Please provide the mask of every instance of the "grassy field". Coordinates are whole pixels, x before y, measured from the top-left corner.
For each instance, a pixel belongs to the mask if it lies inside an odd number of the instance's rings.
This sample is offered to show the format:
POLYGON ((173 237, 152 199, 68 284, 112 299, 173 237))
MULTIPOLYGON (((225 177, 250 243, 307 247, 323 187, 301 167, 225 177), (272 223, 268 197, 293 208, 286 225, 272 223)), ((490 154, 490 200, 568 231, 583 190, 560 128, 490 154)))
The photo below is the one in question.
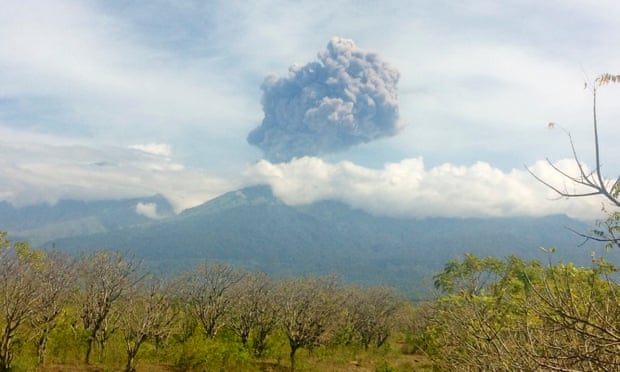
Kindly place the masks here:
MULTIPOLYGON (((303 349, 299 350, 296 357, 296 371, 366 372, 432 371, 432 363, 425 355, 409 354, 402 353, 406 348, 402 340, 396 335, 388 344, 378 348, 370 348, 366 350, 358 346, 323 346, 310 351, 303 349)), ((156 361, 154 355, 147 352, 139 356, 137 363, 137 372, 161 372, 185 370, 189 371, 272 372, 289 371, 288 351, 284 346, 284 342, 276 342, 266 356, 262 359, 246 358, 242 353, 238 355, 210 354, 202 354, 194 360, 193 365, 181 365, 178 360, 172 363, 165 363, 156 361)), ((94 372, 123 371, 124 365, 121 355, 114 350, 109 350, 105 362, 88 365, 77 362, 58 363, 53 360, 45 366, 37 370, 41 372, 76 372, 81 371, 94 372)))

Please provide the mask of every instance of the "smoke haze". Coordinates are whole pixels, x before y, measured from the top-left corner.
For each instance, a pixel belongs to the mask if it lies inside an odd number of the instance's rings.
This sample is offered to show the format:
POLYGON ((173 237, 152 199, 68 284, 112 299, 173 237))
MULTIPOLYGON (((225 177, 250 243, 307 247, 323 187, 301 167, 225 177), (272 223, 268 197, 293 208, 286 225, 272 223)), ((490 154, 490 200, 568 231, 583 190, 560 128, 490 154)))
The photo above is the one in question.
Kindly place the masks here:
POLYGON ((319 61, 311 62, 303 66, 291 66, 287 77, 278 78, 273 76, 267 77, 261 87, 263 94, 262 101, 264 116, 262 124, 249 133, 247 141, 263 150, 266 158, 273 162, 285 162, 295 157, 312 156, 341 151, 353 146, 380 138, 395 135, 400 128, 398 120, 399 116, 397 88, 399 72, 381 60, 377 54, 358 48, 351 39, 333 38, 328 44, 326 50, 318 54, 319 61))

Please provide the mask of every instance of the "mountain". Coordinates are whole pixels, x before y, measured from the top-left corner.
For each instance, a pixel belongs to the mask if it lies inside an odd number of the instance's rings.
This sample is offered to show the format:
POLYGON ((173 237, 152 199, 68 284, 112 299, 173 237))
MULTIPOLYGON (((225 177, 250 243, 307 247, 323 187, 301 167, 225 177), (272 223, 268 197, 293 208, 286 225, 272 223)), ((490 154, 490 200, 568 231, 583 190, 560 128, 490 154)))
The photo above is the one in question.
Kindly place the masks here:
MULTIPOLYGON (((346 282, 394 286, 413 297, 428 295, 433 273, 441 269, 448 260, 457 258, 468 252, 483 256, 490 255, 501 257, 516 255, 528 259, 573 261, 582 266, 590 263, 593 246, 580 246, 582 239, 567 230, 587 231, 589 225, 563 216, 495 218, 399 218, 375 216, 336 201, 326 201, 300 206, 288 206, 275 197, 268 186, 257 186, 228 193, 197 207, 166 219, 101 231, 93 231, 89 235, 61 236, 45 244, 74 253, 101 247, 117 250, 140 259, 152 270, 163 272, 186 270, 202 260, 225 262, 243 268, 268 272, 275 276, 338 273, 346 282), (558 253, 548 256, 539 247, 558 247, 558 253)), ((602 251, 598 255, 611 256, 615 254, 602 251)))
POLYGON ((55 204, 42 204, 17 208, 5 202, 0 202, 0 230, 10 232, 12 240, 28 239, 32 245, 39 245, 51 240, 67 237, 109 232, 138 225, 143 225, 152 222, 154 217, 160 220, 174 215, 173 209, 169 202, 161 195, 156 195, 152 197, 120 200, 114 201, 91 201, 61 200, 55 204), (156 212, 156 216, 147 217, 150 207, 156 212), (138 204, 147 210, 139 213, 138 204))

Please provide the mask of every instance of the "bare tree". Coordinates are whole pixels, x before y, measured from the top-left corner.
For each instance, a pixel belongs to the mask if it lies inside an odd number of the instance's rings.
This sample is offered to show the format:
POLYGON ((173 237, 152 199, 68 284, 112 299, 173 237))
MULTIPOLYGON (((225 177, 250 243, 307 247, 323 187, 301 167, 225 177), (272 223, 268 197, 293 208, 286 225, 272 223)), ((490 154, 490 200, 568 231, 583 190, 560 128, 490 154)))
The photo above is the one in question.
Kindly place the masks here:
POLYGON ((357 335, 362 345, 366 350, 372 343, 378 347, 383 345, 391 333, 394 326, 395 319, 395 315, 403 303, 403 301, 394 289, 383 287, 371 287, 369 288, 357 288, 351 289, 347 307, 353 332, 357 335))
POLYGON ((30 249, 27 243, 21 242, 11 244, 5 232, 0 232, 0 310, 2 314, 2 327, 0 335, 0 371, 10 371, 13 358, 13 343, 17 330, 25 323, 33 319, 42 306, 43 300, 41 287, 42 279, 39 268, 43 263, 43 256, 42 252, 30 249))
POLYGON ((202 325, 207 336, 213 338, 222 325, 222 319, 224 314, 230 309, 231 301, 231 297, 229 293, 232 287, 242 279, 243 274, 230 266, 223 264, 210 264, 205 262, 183 277, 181 288, 181 293, 189 309, 190 313, 198 319, 202 325))
MULTIPOLYGON (((552 190, 561 197, 568 198, 576 198, 596 196, 601 196, 614 207, 620 207, 620 174, 613 180, 606 179, 602 171, 601 151, 599 137, 599 125, 597 115, 597 93, 599 87, 613 83, 620 83, 620 75, 605 73, 595 79, 593 84, 586 83, 585 87, 591 89, 593 100, 593 118, 594 156, 595 160, 594 170, 590 171, 584 165, 579 158, 570 133, 566 132, 568 136, 574 160, 578 171, 576 175, 570 174, 558 167, 547 158, 548 165, 558 174, 571 184, 580 187, 582 191, 571 191, 565 186, 559 187, 542 178, 528 168, 529 173, 540 182, 552 190)), ((607 220, 598 225, 604 226, 604 230, 598 229, 592 234, 577 233, 585 238, 603 242, 620 247, 620 241, 616 235, 619 231, 620 214, 616 212, 610 215, 607 220)), ((555 127, 556 123, 549 123, 549 127, 555 127)))
POLYGON ((342 308, 337 283, 334 277, 305 277, 303 278, 295 278, 282 281, 277 288, 276 303, 281 325, 289 341, 290 349, 290 361, 291 371, 295 370, 295 354, 299 348, 311 348, 318 345, 322 336, 333 326, 333 322, 338 312, 342 308))
POLYGON ((68 303, 76 281, 76 270, 75 259, 59 252, 47 252, 43 263, 39 266, 40 280, 41 280, 40 287, 42 297, 42 301, 40 309, 31 320, 31 324, 36 333, 36 341, 38 360, 39 365, 44 365, 45 361, 45 355, 49 333, 56 327, 56 320, 63 310, 64 306, 68 303))
POLYGON ((256 356, 261 356, 264 351, 266 338, 271 331, 275 328, 277 321, 277 316, 275 311, 274 294, 274 284, 266 273, 248 273, 233 289, 233 305, 229 313, 229 320, 230 326, 240 338, 243 344, 246 345, 251 335, 252 345, 256 356))
POLYGON ((88 344, 84 361, 89 364, 93 346, 98 339, 101 347, 105 347, 105 342, 115 326, 113 320, 110 316, 114 305, 136 284, 142 279, 138 275, 139 265, 132 259, 127 260, 121 254, 103 250, 90 255, 85 255, 82 259, 79 267, 80 293, 82 311, 81 316, 84 328, 87 333, 88 344))
POLYGON ((154 280, 150 280, 148 284, 136 288, 126 299, 123 303, 124 309, 120 318, 121 327, 126 347, 127 357, 126 372, 135 372, 135 358, 142 344, 146 341, 150 339, 155 341, 166 336, 171 332, 173 323, 178 313, 170 300, 171 294, 169 288, 160 281, 154 280))

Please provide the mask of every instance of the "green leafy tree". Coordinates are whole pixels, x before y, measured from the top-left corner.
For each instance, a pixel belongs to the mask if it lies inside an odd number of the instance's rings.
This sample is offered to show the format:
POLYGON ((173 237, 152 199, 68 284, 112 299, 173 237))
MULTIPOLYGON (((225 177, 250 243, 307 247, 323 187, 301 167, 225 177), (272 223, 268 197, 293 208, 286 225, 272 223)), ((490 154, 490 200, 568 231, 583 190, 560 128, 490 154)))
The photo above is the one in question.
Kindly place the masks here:
POLYGON ((510 370, 523 368, 527 370, 530 366, 524 363, 519 350, 520 344, 516 341, 520 336, 519 330, 524 321, 528 321, 526 301, 530 285, 529 277, 541 267, 536 261, 526 263, 516 257, 510 257, 506 261, 491 257, 479 258, 468 253, 461 262, 456 260, 448 262, 443 271, 435 275, 435 286, 443 295, 438 301, 436 314, 433 320, 433 326, 430 332, 433 336, 436 362, 444 368, 448 369, 459 368, 463 370, 510 370))
POLYGON ((530 310, 539 322, 527 329, 536 333, 539 347, 531 351, 530 356, 542 368, 552 370, 570 370, 607 371, 620 370, 620 305, 618 301, 620 297, 620 287, 611 278, 617 271, 615 266, 603 260, 597 260, 591 268, 580 268, 570 264, 560 264, 551 266, 544 271, 536 286, 532 290, 532 298, 536 303, 530 310))
POLYGON ((541 265, 538 261, 525 262, 515 257, 510 257, 504 260, 467 255, 463 260, 450 262, 442 272, 436 275, 436 284, 441 293, 429 332, 433 343, 430 349, 438 365, 444 369, 510 371, 514 370, 597 371, 619 370, 620 366, 620 328, 620 307, 618 303, 619 287, 611 278, 617 268, 602 260, 595 262, 591 268, 580 268, 570 264, 541 265))

